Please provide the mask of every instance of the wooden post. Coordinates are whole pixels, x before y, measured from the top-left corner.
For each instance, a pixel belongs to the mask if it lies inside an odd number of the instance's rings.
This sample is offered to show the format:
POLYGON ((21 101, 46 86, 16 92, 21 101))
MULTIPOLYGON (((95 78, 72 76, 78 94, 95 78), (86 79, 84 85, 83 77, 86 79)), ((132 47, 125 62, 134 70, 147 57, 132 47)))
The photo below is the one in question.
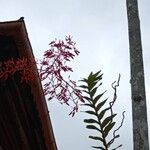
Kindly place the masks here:
POLYGON ((149 150, 148 131, 147 115, 146 96, 145 92, 144 73, 143 63, 142 48, 141 36, 140 27, 140 23, 138 11, 138 4, 137 0, 126 0, 127 4, 128 27, 129 35, 130 55, 130 59, 131 79, 131 85, 132 101, 132 105, 133 133, 133 142, 134 150, 149 150))

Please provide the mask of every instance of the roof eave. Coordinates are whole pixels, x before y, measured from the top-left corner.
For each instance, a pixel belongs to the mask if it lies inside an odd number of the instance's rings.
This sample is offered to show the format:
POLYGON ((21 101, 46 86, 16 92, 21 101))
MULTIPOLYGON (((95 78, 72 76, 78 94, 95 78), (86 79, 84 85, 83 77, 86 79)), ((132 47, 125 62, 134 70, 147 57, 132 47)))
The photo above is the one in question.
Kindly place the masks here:
MULTIPOLYGON (((34 69, 36 76, 37 74, 37 78, 35 78, 35 80, 30 83, 32 88, 32 92, 35 98, 36 103, 39 113, 41 121, 44 134, 44 136, 48 150, 57 150, 57 148, 55 140, 51 122, 46 102, 41 83, 36 66, 33 66, 33 71, 34 69)), ((31 45, 29 40, 28 35, 26 28, 25 23, 23 19, 18 19, 20 20, 4 22, 0 22, 0 35, 11 36, 13 37, 17 46, 19 52, 19 56, 28 58, 29 60, 33 60, 34 58, 34 57, 31 45)))

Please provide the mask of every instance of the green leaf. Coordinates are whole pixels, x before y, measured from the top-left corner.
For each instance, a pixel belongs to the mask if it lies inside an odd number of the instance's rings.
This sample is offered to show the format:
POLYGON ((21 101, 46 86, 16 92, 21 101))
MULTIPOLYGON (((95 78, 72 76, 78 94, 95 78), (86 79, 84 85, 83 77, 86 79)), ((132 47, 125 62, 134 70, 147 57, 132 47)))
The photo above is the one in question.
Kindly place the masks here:
POLYGON ((83 78, 82 80, 78 80, 86 83, 87 83, 87 79, 83 78))
POLYGON ((115 123, 116 122, 111 122, 105 127, 104 132, 105 133, 104 136, 106 137, 113 127, 114 127, 115 123))
POLYGON ((106 112, 106 111, 110 109, 110 107, 107 108, 100 112, 99 117, 100 121, 102 119, 106 112))
POLYGON ((97 76, 100 74, 101 70, 99 71, 92 75, 97 76))
POLYGON ((84 96, 83 98, 89 101, 92 101, 90 97, 84 96))
POLYGON ((102 79, 103 74, 102 74, 98 76, 97 75, 96 80, 98 80, 98 81, 102 79))
POLYGON ((103 96, 104 92, 103 93, 98 95, 93 99, 93 103, 96 104, 99 99, 103 96))
POLYGON ((92 106, 94 105, 89 103, 85 103, 80 105, 88 106, 94 109, 96 107, 92 106))
POLYGON ((94 123, 99 124, 99 122, 93 119, 84 119, 84 122, 87 123, 94 123))
POLYGON ((84 89, 88 89, 88 86, 84 85, 80 85, 82 86, 78 86, 84 89))
POLYGON ((96 106, 96 108, 95 108, 97 112, 101 109, 102 106, 106 103, 107 99, 103 101, 96 106))
POLYGON ((92 88, 94 88, 97 83, 97 82, 94 81, 88 84, 88 88, 89 92, 92 88))
POLYGON ((96 116, 97 114, 93 111, 83 111, 89 114, 94 115, 96 116))
POLYGON ((88 85, 89 85, 94 82, 98 82, 98 80, 102 79, 102 74, 99 76, 98 76, 100 72, 99 70, 98 72, 94 74, 93 75, 92 71, 88 77, 87 81, 88 85))
POLYGON ((82 92, 87 93, 89 96, 89 92, 85 90, 82 90, 82 92))
POLYGON ((106 142, 101 138, 96 136, 89 136, 89 138, 96 140, 98 140, 102 142, 102 143, 106 142))
POLYGON ((95 79, 92 73, 91 72, 87 79, 87 83, 89 84, 93 82, 94 80, 95 82, 95 79))
POLYGON ((102 75, 104 75, 99 73, 102 71, 100 71, 96 72, 94 75, 93 73, 93 77, 97 80, 102 79, 102 75), (99 76, 99 74, 100 74, 100 75, 99 76))
POLYGON ((107 150, 105 148, 97 146, 92 146, 92 148, 103 150, 107 150))
POLYGON ((89 79, 92 75, 93 77, 93 72, 91 72, 88 77, 89 79))
POLYGON ((100 72, 96 72, 98 73, 93 74, 88 77, 88 84, 92 82, 97 82, 101 80, 102 79, 102 75, 104 74, 101 74, 99 75, 100 72))
POLYGON ((93 125, 87 125, 86 128, 89 129, 98 130, 96 131, 101 132, 101 130, 95 126, 93 125))
POLYGON ((94 96, 96 92, 98 87, 96 87, 91 91, 89 92, 91 93, 89 93, 92 98, 94 96))
POLYGON ((105 118, 101 125, 102 129, 103 128, 109 123, 110 123, 117 114, 114 114, 110 116, 105 118))

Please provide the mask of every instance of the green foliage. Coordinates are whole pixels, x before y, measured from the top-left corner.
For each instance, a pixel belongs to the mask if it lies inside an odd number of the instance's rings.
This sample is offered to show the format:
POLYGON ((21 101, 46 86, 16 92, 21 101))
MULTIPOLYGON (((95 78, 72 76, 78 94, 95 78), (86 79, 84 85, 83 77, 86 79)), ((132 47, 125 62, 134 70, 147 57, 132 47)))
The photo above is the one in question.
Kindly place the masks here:
MULTIPOLYGON (((80 86, 82 88, 83 94, 84 92, 86 96, 84 96, 85 102, 85 104, 84 105, 89 107, 90 109, 86 111, 85 112, 92 116, 93 116, 97 119, 89 118, 91 119, 84 119, 84 122, 87 124, 86 127, 88 129, 96 130, 98 132, 98 136, 89 136, 89 138, 100 142, 101 143, 100 146, 92 146, 92 148, 103 150, 108 150, 108 149, 117 137, 118 139, 119 137, 119 135, 115 135, 115 133, 122 125, 116 130, 114 130, 112 139, 108 141, 107 142, 107 138, 109 134, 113 129, 113 126, 114 128, 116 121, 115 123, 114 119, 117 114, 114 114, 112 108, 114 103, 116 99, 116 86, 114 87, 113 88, 115 92, 114 93, 114 98, 112 102, 109 102, 109 106, 108 107, 104 107, 104 106, 108 100, 109 99, 101 100, 101 99, 105 92, 98 94, 98 95, 96 94, 98 89, 102 84, 101 82, 103 74, 102 75, 101 71, 99 71, 94 74, 92 71, 88 77, 81 80, 85 84, 80 86), (109 113, 110 111, 110 115, 109 113)), ((119 145, 116 149, 122 146, 123 145, 119 145)))

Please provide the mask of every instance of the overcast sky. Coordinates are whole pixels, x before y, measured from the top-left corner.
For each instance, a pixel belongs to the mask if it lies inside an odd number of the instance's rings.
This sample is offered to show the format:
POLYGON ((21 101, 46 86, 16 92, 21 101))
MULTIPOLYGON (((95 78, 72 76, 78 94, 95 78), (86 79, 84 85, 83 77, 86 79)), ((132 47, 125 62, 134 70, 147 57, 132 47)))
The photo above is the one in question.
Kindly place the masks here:
MULTIPOLYGON (((72 77, 74 80, 78 80, 82 77, 86 77, 91 71, 96 71, 101 70, 104 74, 103 83, 103 88, 109 91, 105 94, 111 99, 112 94, 111 83, 117 78, 119 73, 121 73, 121 79, 120 86, 118 90, 118 100, 115 107, 115 111, 118 113, 117 122, 121 122, 121 112, 125 110, 126 114, 124 125, 119 132, 121 137, 116 142, 116 144, 123 144, 122 150, 132 150, 132 131, 130 87, 130 82, 129 84, 130 77, 129 54, 127 21, 126 10, 126 0, 52 0, 44 0, 40 1, 36 0, 0 0, 0 21, 7 21, 16 20, 23 16, 25 17, 25 21, 30 41, 36 58, 41 58, 43 51, 48 49, 48 43, 56 38, 61 39, 65 38, 66 35, 72 35, 74 40, 77 44, 76 46, 81 52, 80 56, 73 61, 72 65, 74 69, 74 73, 72 73, 72 77)), ((86 129, 83 120, 87 115, 80 112, 72 119, 68 114, 70 110, 65 106, 60 104, 55 100, 52 101, 47 103, 48 105, 52 122, 58 150, 92 150, 91 145, 96 143, 89 139, 88 140, 88 135, 92 133, 86 129)), ((150 16, 149 18, 150 10, 150 0, 143 0, 139 2, 139 6, 141 25, 143 48, 146 82, 147 102, 150 98, 150 64, 149 60, 150 54, 150 16)), ((150 114, 150 110, 149 108, 150 102, 148 102, 148 114, 150 114)))

